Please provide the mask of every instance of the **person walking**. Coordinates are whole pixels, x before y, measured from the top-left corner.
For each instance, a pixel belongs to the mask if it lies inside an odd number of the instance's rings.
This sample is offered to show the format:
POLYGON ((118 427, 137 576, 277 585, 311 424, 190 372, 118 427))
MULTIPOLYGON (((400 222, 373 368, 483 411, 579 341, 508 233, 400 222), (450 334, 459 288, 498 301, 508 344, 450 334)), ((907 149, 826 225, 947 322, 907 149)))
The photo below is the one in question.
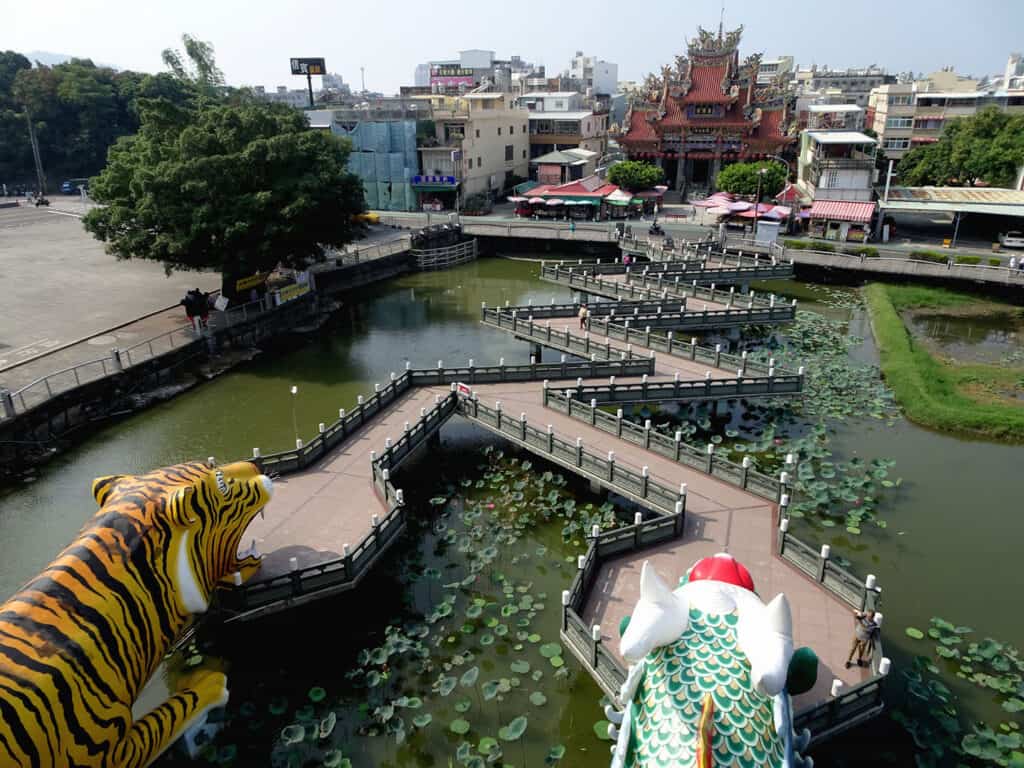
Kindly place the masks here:
POLYGON ((579 319, 579 324, 580 330, 587 330, 587 323, 589 316, 589 309, 585 303, 581 305, 578 315, 579 319))
POLYGON ((879 628, 875 620, 875 613, 872 609, 865 612, 858 611, 854 613, 855 619, 855 635, 848 658, 844 664, 847 669, 853 665, 853 657, 857 656, 856 665, 863 667, 869 663, 873 650, 874 640, 879 628))

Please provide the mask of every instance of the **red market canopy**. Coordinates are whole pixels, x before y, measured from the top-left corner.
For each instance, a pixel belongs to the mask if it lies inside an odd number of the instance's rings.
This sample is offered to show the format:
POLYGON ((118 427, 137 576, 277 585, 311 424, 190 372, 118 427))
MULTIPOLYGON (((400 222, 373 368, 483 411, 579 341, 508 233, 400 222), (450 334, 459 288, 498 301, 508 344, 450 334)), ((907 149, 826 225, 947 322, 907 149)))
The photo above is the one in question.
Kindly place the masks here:
POLYGON ((814 202, 810 212, 810 219, 823 219, 854 222, 855 223, 869 223, 875 211, 876 204, 872 202, 855 202, 822 200, 814 202))
POLYGON ((510 196, 506 198, 508 202, 518 203, 519 202, 527 202, 528 198, 521 196, 510 196))

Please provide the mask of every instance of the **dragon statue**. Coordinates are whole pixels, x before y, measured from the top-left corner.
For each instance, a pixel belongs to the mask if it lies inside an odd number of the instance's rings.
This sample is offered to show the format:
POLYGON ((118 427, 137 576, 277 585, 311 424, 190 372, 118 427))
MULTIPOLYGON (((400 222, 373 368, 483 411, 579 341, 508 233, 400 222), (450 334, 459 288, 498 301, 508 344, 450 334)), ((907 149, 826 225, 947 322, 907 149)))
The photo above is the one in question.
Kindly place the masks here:
POLYGON ((647 561, 642 565, 639 599, 632 615, 623 620, 620 651, 631 667, 619 695, 625 709, 605 708, 615 739, 611 768, 814 768, 812 759, 798 754, 809 745, 810 733, 794 734, 790 696, 812 689, 817 675, 818 657, 807 647, 794 651, 789 604, 782 593, 766 604, 756 595, 749 571, 728 554, 719 554, 696 562, 678 589, 670 590, 647 561))
POLYGON ((273 484, 253 463, 241 462, 215 468, 199 462, 177 465, 140 475, 118 475, 99 478, 93 484, 93 495, 99 507, 74 540, 41 573, 0 606, 0 766, 72 766, 100 768, 140 768, 149 765, 181 735, 203 724, 209 711, 227 703, 226 675, 199 667, 180 678, 172 696, 140 719, 132 716, 133 703, 195 614, 206 611, 218 582, 246 580, 261 566, 256 551, 238 551, 247 525, 272 497, 273 484))

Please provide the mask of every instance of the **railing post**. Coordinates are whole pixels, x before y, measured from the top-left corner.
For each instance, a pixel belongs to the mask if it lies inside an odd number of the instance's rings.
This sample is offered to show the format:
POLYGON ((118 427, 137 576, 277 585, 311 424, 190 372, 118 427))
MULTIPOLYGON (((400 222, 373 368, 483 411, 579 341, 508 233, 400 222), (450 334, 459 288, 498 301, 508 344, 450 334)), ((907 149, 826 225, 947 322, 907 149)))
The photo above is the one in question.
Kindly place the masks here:
POLYGON ((690 352, 690 361, 696 361, 696 356, 698 340, 697 337, 691 337, 690 352))
POLYGON ((752 462, 749 456, 744 456, 741 463, 742 467, 742 473, 741 486, 745 491, 748 486, 749 473, 752 462))
POLYGON ((598 651, 601 641, 601 629, 600 625, 593 625, 591 629, 592 650, 591 655, 591 665, 594 670, 597 670, 598 660, 598 651))
POLYGON ((547 426, 547 445, 548 443, 547 451, 549 454, 553 454, 554 444, 554 434, 553 425, 549 424, 547 426))
POLYGON ((343 568, 346 581, 350 581, 354 578, 352 558, 350 545, 347 543, 342 544, 343 568))
POLYGON ((642 498, 647 498, 649 485, 649 466, 643 465, 641 472, 641 494, 642 498))
POLYGON ((121 352, 117 347, 111 349, 111 361, 113 370, 115 373, 123 371, 123 365, 121 357, 121 352))
POLYGON ((722 345, 718 342, 715 346, 714 365, 716 368, 720 368, 721 353, 722 349, 722 345))
POLYGON ((500 433, 501 427, 501 422, 502 412, 501 407, 502 409, 501 401, 496 401, 495 405, 496 419, 496 428, 500 433))
POLYGON ((293 593, 297 595, 302 593, 301 577, 299 573, 298 557, 289 557, 289 575, 291 580, 293 593))
POLYGON ((818 566, 817 579, 819 582, 823 583, 825 578, 826 566, 830 556, 830 545, 826 544, 821 546, 820 555, 818 566))
POLYGON ((706 473, 710 475, 713 474, 714 445, 713 443, 712 443, 707 443, 706 454, 707 458, 706 461, 706 473))
POLYGON ((681 431, 676 431, 674 438, 674 460, 678 463, 681 457, 682 443, 682 439, 683 435, 681 431))
POLYGON ((562 611, 562 630, 563 632, 567 631, 568 625, 568 611, 570 606, 571 594, 569 590, 563 590, 561 595, 562 611))
POLYGON ((617 427, 616 433, 617 437, 621 439, 622 435, 623 427, 623 409, 619 408, 616 413, 617 427))
POLYGON ((597 400, 592 397, 590 405, 591 409, 590 418, 590 422, 592 426, 596 426, 597 400))
MULTIPOLYGON (((642 391, 642 396, 645 401, 647 400, 648 386, 648 375, 643 373, 641 381, 642 391)), ((644 447, 649 447, 648 445, 644 447)))
POLYGON ((583 463, 583 445, 581 437, 577 437, 576 442, 576 463, 577 467, 582 467, 583 463))
POLYGON ((675 502, 675 517, 673 525, 673 531, 674 537, 678 537, 685 531, 685 495, 684 493, 682 499, 675 502))
POLYGON ((4 388, 0 390, 0 402, 2 402, 2 407, 5 418, 12 418, 16 415, 14 402, 12 394, 9 389, 4 388))
POLYGON ((778 539, 777 544, 779 557, 783 556, 785 550, 786 538, 788 534, 788 529, 790 522, 788 517, 783 516, 780 508, 780 519, 778 529, 778 539))
POLYGON ((610 483, 614 481, 614 475, 615 455, 613 451, 609 451, 607 459, 608 463, 608 471, 607 478, 610 483))
POLYGON ((520 417, 520 438, 524 443, 526 442, 527 422, 527 415, 525 412, 521 412, 520 417))

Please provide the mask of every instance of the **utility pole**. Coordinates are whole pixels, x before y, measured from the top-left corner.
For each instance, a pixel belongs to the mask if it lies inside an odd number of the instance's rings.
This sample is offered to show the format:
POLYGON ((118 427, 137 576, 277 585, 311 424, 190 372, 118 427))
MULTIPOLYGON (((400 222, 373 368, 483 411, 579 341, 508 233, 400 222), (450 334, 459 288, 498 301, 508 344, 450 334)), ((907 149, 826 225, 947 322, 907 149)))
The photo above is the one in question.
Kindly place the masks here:
POLYGON ((25 114, 28 125, 30 143, 33 154, 34 161, 37 179, 37 190, 40 198, 45 198, 46 192, 46 181, 42 166, 39 148, 33 121, 29 110, 26 106, 25 114))
POLYGON ((365 69, 362 65, 360 68, 361 76, 361 83, 362 91, 365 95, 366 91, 365 82, 365 69))

